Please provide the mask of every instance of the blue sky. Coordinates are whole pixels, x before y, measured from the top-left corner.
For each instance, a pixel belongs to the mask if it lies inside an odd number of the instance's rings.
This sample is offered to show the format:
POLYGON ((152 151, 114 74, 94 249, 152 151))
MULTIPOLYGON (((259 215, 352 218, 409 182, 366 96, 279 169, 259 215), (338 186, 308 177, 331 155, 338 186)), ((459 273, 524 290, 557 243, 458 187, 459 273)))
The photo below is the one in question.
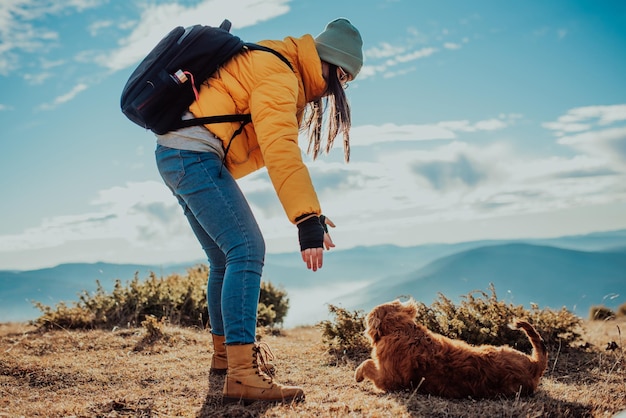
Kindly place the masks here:
MULTIPOLYGON (((127 78, 142 57, 175 25, 217 24, 227 17, 233 22, 233 32, 248 42, 319 33, 332 18, 347 17, 360 29, 364 40, 365 66, 347 92, 353 109, 352 158, 346 165, 340 148, 308 165, 325 212, 338 226, 332 233, 338 249, 385 243, 404 245, 497 238, 545 237, 626 228, 626 4, 622 1, 531 0, 527 1, 317 0, 206 0, 202 1, 4 0, 0 5, 0 170, 2 197, 0 205, 0 269, 30 269, 70 262, 170 263, 204 258, 176 203, 159 178, 154 162, 154 136, 126 120, 119 110, 119 95, 127 78)), ((296 229, 286 219, 264 170, 240 181, 265 234, 269 252, 297 251, 296 229)))

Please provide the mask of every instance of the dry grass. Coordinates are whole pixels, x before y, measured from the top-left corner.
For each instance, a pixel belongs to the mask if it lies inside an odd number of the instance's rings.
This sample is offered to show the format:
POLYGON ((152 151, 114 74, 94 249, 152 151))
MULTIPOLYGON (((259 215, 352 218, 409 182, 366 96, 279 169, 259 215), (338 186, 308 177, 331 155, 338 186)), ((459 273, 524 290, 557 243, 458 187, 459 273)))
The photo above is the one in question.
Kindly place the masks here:
POLYGON ((262 336, 277 356, 278 380, 282 383, 303 385, 307 398, 305 403, 291 406, 254 404, 246 408, 237 405, 226 407, 221 406, 222 377, 209 377, 208 368, 211 353, 210 336, 206 330, 176 328, 163 325, 161 331, 148 334, 148 328, 126 329, 111 331, 53 331, 41 333, 24 324, 0 324, 0 417, 171 417, 175 416, 196 417, 391 417, 611 417, 626 407, 626 370, 624 345, 626 338, 619 333, 626 328, 626 319, 616 321, 584 323, 584 338, 592 345, 584 350, 562 350, 552 353, 549 368, 535 396, 531 398, 491 400, 449 400, 408 392, 385 394, 378 392, 369 381, 358 385, 353 379, 355 364, 348 362, 332 365, 321 339, 321 331, 316 328, 300 328, 283 331, 281 336, 262 336), (604 350, 612 340, 620 347, 612 351, 604 350))

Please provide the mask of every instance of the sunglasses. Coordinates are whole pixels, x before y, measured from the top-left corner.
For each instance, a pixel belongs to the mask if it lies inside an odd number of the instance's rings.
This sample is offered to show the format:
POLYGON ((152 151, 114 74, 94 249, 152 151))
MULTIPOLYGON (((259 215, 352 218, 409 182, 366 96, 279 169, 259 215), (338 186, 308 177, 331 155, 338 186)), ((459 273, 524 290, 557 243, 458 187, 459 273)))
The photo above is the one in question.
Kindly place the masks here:
POLYGON ((340 73, 339 80, 340 84, 341 84, 343 89, 347 89, 349 86, 348 82, 350 81, 350 75, 341 67, 337 67, 340 73))

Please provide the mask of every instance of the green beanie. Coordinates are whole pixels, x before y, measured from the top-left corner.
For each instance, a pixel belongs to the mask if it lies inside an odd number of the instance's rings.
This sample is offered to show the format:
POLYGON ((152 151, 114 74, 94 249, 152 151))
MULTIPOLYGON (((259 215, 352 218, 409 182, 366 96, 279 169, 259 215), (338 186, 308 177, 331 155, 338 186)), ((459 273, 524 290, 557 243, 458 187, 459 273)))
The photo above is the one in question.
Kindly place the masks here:
POLYGON ((326 29, 315 38, 316 48, 321 60, 337 66, 341 67, 351 75, 353 79, 357 76, 363 64, 362 44, 363 45, 361 36, 359 32, 347 19, 339 18, 327 24, 326 29))

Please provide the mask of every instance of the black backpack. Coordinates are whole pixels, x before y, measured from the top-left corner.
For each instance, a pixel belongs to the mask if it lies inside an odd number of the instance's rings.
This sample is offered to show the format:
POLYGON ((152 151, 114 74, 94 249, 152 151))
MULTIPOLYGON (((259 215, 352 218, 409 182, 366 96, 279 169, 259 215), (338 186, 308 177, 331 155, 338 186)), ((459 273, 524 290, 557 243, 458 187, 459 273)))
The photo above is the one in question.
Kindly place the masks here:
POLYGON ((288 60, 278 52, 266 47, 251 43, 245 43, 238 37, 229 32, 231 24, 227 19, 218 27, 196 25, 185 28, 181 26, 175 28, 157 44, 155 48, 147 55, 130 76, 122 92, 120 104, 122 112, 134 123, 157 134, 162 134, 185 127, 204 124, 226 122, 241 122, 242 124, 233 137, 239 133, 245 124, 251 121, 250 114, 225 115, 181 120, 183 114, 194 101, 201 84, 224 63, 236 54, 247 49, 261 50, 273 53, 294 70, 288 60))

